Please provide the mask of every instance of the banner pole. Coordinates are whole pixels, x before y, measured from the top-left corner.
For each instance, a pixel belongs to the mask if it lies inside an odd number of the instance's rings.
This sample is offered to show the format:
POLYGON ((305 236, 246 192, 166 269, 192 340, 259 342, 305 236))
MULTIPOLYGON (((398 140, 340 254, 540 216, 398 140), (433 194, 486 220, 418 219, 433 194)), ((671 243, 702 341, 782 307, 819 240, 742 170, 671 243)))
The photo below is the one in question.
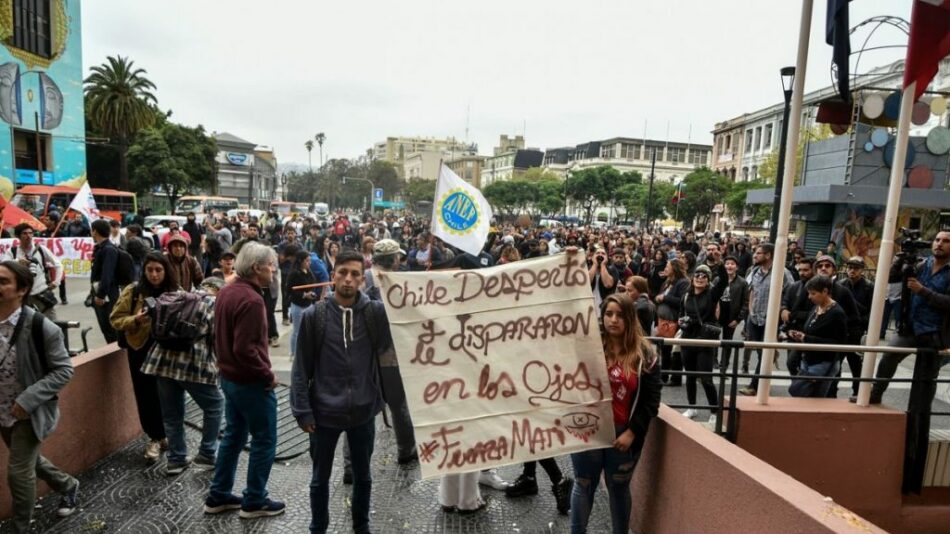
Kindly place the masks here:
MULTIPOLYGON (((782 188, 778 226, 774 247, 764 339, 767 342, 776 342, 787 252, 788 235, 794 190, 797 146, 800 135, 803 96, 812 14, 813 0, 803 0, 796 66, 786 147, 786 155, 784 174, 785 178, 782 188)), ((768 348, 761 352, 760 368, 762 377, 757 390, 757 403, 763 405, 768 404, 771 382, 770 377, 773 371, 773 358, 776 352, 774 348, 768 348)))

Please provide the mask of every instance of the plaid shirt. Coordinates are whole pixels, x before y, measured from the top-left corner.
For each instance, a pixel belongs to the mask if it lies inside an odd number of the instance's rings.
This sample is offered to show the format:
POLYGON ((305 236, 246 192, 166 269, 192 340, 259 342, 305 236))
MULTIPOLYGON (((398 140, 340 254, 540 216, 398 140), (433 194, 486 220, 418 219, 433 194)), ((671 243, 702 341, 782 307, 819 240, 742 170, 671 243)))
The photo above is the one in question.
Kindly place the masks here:
MULTIPOLYGON (((758 326, 764 326, 766 322, 766 315, 768 311, 768 304, 770 289, 770 277, 772 270, 764 271, 761 267, 755 266, 750 269, 747 279, 750 287, 751 299, 748 321, 758 326)), ((788 269, 782 268, 784 276, 782 289, 783 293, 788 286, 794 283, 794 279, 788 269)))
POLYGON ((143 364, 141 371, 146 374, 158 376, 184 382, 189 382, 216 385, 218 377, 218 370, 213 350, 212 332, 214 321, 214 307, 215 297, 208 295, 204 295, 198 311, 199 322, 206 326, 202 329, 202 335, 198 338, 190 351, 175 351, 164 348, 157 343, 153 344, 143 364))

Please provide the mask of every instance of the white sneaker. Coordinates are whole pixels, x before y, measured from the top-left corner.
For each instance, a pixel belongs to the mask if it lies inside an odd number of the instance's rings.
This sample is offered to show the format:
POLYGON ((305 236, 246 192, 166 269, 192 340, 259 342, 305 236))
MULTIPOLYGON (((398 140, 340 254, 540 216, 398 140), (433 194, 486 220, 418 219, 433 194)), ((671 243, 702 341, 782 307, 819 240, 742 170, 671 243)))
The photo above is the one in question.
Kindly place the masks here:
POLYGON ((144 457, 148 462, 152 463, 156 462, 159 458, 161 454, 161 442, 157 440, 153 440, 148 443, 145 447, 144 453, 144 457))
POLYGON ((693 419, 698 415, 698 411, 694 409, 690 408, 685 411, 682 415, 687 418, 689 419, 693 419))
POLYGON ((497 473, 496 469, 489 469, 491 470, 482 471, 479 476, 479 484, 485 486, 498 490, 505 490, 510 484, 502 479, 497 473))

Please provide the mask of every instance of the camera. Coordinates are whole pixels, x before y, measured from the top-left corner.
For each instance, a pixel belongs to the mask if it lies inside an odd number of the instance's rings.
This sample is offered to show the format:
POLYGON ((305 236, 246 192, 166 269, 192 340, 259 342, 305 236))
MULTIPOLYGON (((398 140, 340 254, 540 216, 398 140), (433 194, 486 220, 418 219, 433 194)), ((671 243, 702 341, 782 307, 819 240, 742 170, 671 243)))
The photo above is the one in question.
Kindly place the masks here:
POLYGON ((905 275, 909 267, 911 273, 920 259, 920 251, 930 249, 931 243, 921 239, 921 230, 917 229, 901 228, 900 252, 895 255, 898 261, 902 262, 905 275))
POLYGON ((790 324, 782 324, 779 328, 777 337, 778 341, 784 342, 789 340, 789 336, 788 333, 790 329, 790 324))
POLYGON ((678 319, 678 325, 681 329, 686 330, 688 329, 691 323, 691 318, 688 316, 683 316, 678 319))
POLYGON ((144 308, 150 316, 153 314, 155 309, 156 309, 157 303, 156 299, 153 297, 148 297, 144 299, 144 308))

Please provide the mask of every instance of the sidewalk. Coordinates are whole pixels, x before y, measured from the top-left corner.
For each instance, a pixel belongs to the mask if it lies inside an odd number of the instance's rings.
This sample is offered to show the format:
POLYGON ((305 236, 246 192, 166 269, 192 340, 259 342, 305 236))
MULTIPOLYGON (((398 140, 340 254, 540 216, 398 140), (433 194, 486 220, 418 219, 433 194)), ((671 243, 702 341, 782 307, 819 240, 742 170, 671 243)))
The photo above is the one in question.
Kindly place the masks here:
MULTIPOLYGON (((81 507, 72 517, 57 520, 54 513, 59 496, 51 495, 41 500, 36 513, 35 532, 62 533, 233 533, 306 533, 310 522, 309 489, 311 462, 306 454, 287 462, 275 464, 269 482, 271 497, 288 503, 285 515, 267 519, 241 520, 236 512, 210 516, 203 513, 202 506, 213 473, 192 467, 177 477, 166 477, 163 472, 163 461, 148 467, 140 455, 145 441, 140 438, 81 475, 81 507)), ((380 424, 373 461, 372 528, 376 533, 565 533, 569 531, 569 517, 557 514, 553 495, 543 470, 539 470, 540 493, 536 496, 508 500, 503 492, 483 488, 483 494, 490 502, 485 510, 469 517, 443 513, 437 501, 439 481, 420 481, 417 463, 403 468, 396 463, 393 432, 380 424)), ((330 532, 343 533, 352 531, 349 515, 350 487, 342 484, 342 453, 339 447, 333 473, 330 509, 330 532)), ((606 493, 602 488, 598 493, 589 532, 609 532, 609 514, 606 493)), ((521 472, 521 466, 510 466, 499 470, 504 479, 511 481, 521 472)), ((190 451, 196 450, 200 433, 186 426, 190 451)), ((245 477, 247 456, 245 452, 238 470, 236 493, 245 477)), ((568 457, 558 459, 565 476, 572 473, 568 457)), ((9 527, 3 525, 0 532, 6 532, 9 527)))

